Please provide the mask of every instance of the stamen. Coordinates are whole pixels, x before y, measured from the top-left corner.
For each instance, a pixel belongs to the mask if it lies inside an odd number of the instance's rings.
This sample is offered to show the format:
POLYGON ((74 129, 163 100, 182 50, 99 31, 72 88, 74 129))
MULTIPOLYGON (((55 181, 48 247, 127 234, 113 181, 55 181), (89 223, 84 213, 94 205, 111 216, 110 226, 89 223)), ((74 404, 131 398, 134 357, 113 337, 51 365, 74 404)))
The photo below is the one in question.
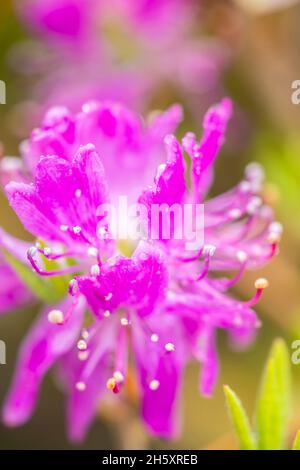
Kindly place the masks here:
POLYGON ((89 247, 87 251, 88 256, 91 257, 97 257, 98 255, 98 249, 95 247, 89 247))
POLYGON ((283 231, 283 227, 282 224, 276 221, 275 221, 271 223, 269 227, 269 232, 272 233, 276 233, 281 235, 283 231))
POLYGON ((111 391, 116 394, 119 393, 120 390, 116 379, 114 377, 110 377, 112 378, 109 378, 106 384, 107 389, 111 391))
POLYGON ((78 358, 80 361, 84 361, 87 360, 87 359, 89 355, 89 351, 87 350, 83 351, 79 351, 78 354, 78 358))
POLYGON ((241 210, 237 208, 233 209, 232 209, 228 212, 228 216, 232 219, 235 220, 240 218, 242 214, 241 210))
POLYGON ((113 375, 113 378, 119 383, 125 382, 124 381, 125 379, 123 373, 119 371, 115 371, 113 375))
POLYGON ((80 234, 81 230, 82 230, 80 226, 74 226, 73 229, 72 228, 74 234, 80 234))
POLYGON ((27 252, 27 257, 30 263, 33 268, 39 275, 44 276, 59 276, 72 273, 75 271, 78 271, 78 267, 74 266, 66 269, 50 271, 45 271, 41 269, 38 265, 36 260, 35 257, 39 250, 35 247, 30 247, 27 252))
POLYGON ((272 233, 269 233, 268 237, 268 241, 270 244, 274 244, 276 245, 280 242, 281 238, 281 234, 279 234, 275 232, 270 232, 272 233))
POLYGON ((120 320, 121 325, 123 326, 127 326, 129 325, 129 321, 126 317, 122 317, 120 320))
POLYGON ((109 293, 103 298, 105 298, 105 302, 106 301, 112 300, 111 299, 113 295, 111 292, 109 293))
POLYGON ((106 318, 110 317, 111 314, 109 310, 106 310, 103 314, 104 317, 106 318))
POLYGON ((259 290, 263 290, 269 286, 269 283, 267 279, 263 278, 260 278, 255 281, 255 288, 259 290))
POLYGON ((87 348, 87 344, 85 340, 82 339, 77 342, 77 346, 78 350, 83 351, 85 351, 87 348))
POLYGON ((69 228, 68 225, 66 225, 62 224, 61 226, 60 224, 60 230, 64 232, 67 232, 69 228))
POLYGON ((204 245, 203 250, 203 254, 206 255, 212 256, 214 255, 216 250, 216 246, 211 244, 207 244, 209 245, 204 245))
POLYGON ((256 196, 254 196, 250 201, 247 206, 247 213, 251 215, 252 215, 257 212, 257 211, 262 204, 262 201, 260 197, 256 196))
POLYGON ((245 251, 241 250, 239 250, 236 254, 237 260, 241 263, 245 263, 247 261, 248 257, 247 253, 245 251))
POLYGON ((38 252, 45 256, 47 259, 52 260, 57 260, 63 258, 74 256, 75 254, 74 252, 58 253, 52 253, 52 249, 50 247, 46 247, 44 248, 38 248, 38 252))
POLYGON ((76 198, 80 198, 82 194, 82 193, 81 189, 77 189, 75 192, 75 194, 76 198))
POLYGON ((94 276, 99 276, 100 272, 100 268, 98 264, 95 264, 91 266, 90 271, 91 275, 94 276))
POLYGON ((72 279, 69 283, 69 287, 68 291, 70 295, 74 296, 78 294, 79 290, 78 283, 76 279, 72 279))
POLYGON ((87 340, 89 337, 89 331, 87 329, 83 329, 81 335, 84 340, 87 340))
POLYGON ((50 255, 52 251, 50 247, 45 247, 43 250, 43 252, 46 257, 50 255))
POLYGON ((86 388, 86 384, 84 382, 80 381, 78 382, 77 382, 75 386, 78 391, 84 391, 86 388))
POLYGON ((188 257, 179 257, 178 255, 177 259, 182 262, 191 262, 196 261, 202 256, 203 252, 203 248, 201 248, 196 254, 196 255, 188 257))
POLYGON ((64 316, 62 311, 61 310, 53 309, 55 310, 51 310, 48 314, 48 321, 51 323, 59 325, 64 323, 64 316))
POLYGON ((203 253, 205 257, 204 260, 204 264, 203 269, 199 276, 197 277, 196 281, 200 281, 205 278, 208 273, 209 269, 210 261, 212 256, 214 255, 216 248, 214 245, 205 245, 203 249, 203 253))

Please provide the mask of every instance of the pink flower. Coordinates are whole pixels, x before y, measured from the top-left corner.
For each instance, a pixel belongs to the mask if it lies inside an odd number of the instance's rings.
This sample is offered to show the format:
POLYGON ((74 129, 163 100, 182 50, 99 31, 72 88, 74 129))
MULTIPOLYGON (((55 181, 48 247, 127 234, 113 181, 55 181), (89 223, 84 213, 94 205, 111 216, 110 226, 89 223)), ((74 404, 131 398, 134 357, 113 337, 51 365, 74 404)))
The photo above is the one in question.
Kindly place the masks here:
POLYGON ((0 315, 5 314, 11 311, 22 307, 29 302, 34 300, 34 296, 22 281, 7 261, 5 255, 9 253, 16 258, 24 262, 26 261, 26 252, 29 247, 29 244, 20 241, 9 235, 0 227, 0 279, 2 279, 0 286, 0 315))
POLYGON ((39 61, 44 77, 36 88, 37 101, 48 107, 54 104, 67 105, 71 110, 76 110, 85 102, 91 99, 113 99, 140 110, 147 109, 152 97, 163 87, 177 88, 194 114, 199 115, 199 110, 203 104, 203 94, 219 87, 219 74, 228 61, 228 49, 216 39, 193 36, 192 32, 199 29, 199 13, 198 2, 182 0, 166 0, 162 2, 155 0, 107 0, 18 0, 15 5, 22 21, 41 39, 40 44, 44 49, 42 61, 30 43, 27 60, 20 60, 24 51, 16 54, 15 65, 25 62, 27 73, 31 62, 35 72, 39 61), (45 71, 45 59, 48 55, 49 64, 45 71))
POLYGON ((9 425, 18 425, 26 421, 33 411, 42 377, 54 363, 59 362, 68 399, 68 427, 70 437, 75 440, 82 439, 95 415, 99 399, 103 401, 108 390, 118 395, 126 384, 129 344, 132 350, 138 378, 143 418, 150 432, 168 438, 175 437, 180 429, 178 409, 183 369, 189 359, 195 357, 201 364, 200 391, 206 395, 211 394, 217 378, 218 364, 216 345, 217 328, 225 329, 235 343, 244 345, 252 339, 259 322, 252 308, 260 297, 268 282, 260 278, 256 283, 256 292, 252 300, 241 302, 228 295, 227 290, 239 280, 245 270, 262 266, 275 254, 281 231, 281 225, 273 221, 272 211, 259 197, 263 176, 261 168, 253 164, 247 168, 245 178, 234 189, 205 203, 204 239, 191 251, 187 249, 186 238, 177 239, 174 235, 180 220, 175 217, 173 235, 165 239, 151 211, 154 204, 165 204, 170 210, 175 203, 181 207, 188 203, 193 207, 202 202, 212 182, 213 164, 223 141, 227 124, 232 112, 230 99, 225 99, 208 111, 204 120, 204 132, 200 143, 191 132, 184 137, 182 144, 171 134, 180 119, 180 109, 176 106, 158 116, 147 126, 143 126, 138 117, 123 107, 106 103, 89 103, 77 116, 57 107, 48 113, 42 125, 21 148, 29 168, 26 181, 7 184, 6 191, 11 205, 28 231, 46 244, 28 249, 28 257, 34 269, 42 276, 75 274, 69 285, 70 297, 59 304, 46 309, 23 344, 13 385, 4 408, 4 420, 9 425), (110 225, 99 215, 98 207, 109 200, 109 192, 113 200, 117 194, 129 194, 131 202, 138 199, 146 208, 145 227, 152 225, 158 237, 138 241, 131 258, 121 255, 117 242, 110 237, 110 225), (183 148, 191 159, 191 190, 187 184, 183 148), (55 270, 49 271, 40 266, 42 257, 56 262, 55 270), (88 306, 93 314, 93 320, 89 328, 83 328, 85 313, 88 306), (158 169, 152 186, 143 190, 152 171, 158 164, 158 169), (232 279, 216 276, 221 271, 238 271, 232 279), (166 148, 167 160, 163 163, 163 141, 166 148), (34 174, 34 184, 30 182, 30 174, 34 174))

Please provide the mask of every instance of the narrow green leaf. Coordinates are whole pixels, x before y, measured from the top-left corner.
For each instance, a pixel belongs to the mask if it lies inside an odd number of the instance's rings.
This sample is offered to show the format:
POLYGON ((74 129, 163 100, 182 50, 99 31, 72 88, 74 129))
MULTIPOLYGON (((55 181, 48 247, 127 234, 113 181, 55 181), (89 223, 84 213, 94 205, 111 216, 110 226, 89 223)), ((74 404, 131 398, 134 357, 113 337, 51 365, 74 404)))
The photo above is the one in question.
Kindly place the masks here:
POLYGON ((224 392, 229 413, 241 450, 255 450, 257 447, 254 436, 251 430, 248 417, 240 400, 233 390, 229 386, 225 385, 224 388, 224 392))
POLYGON ((287 347, 282 339, 276 339, 273 343, 269 357, 266 364, 262 380, 260 392, 257 404, 256 415, 259 449, 265 450, 280 449, 284 448, 289 410, 290 386, 290 361, 287 347))
POLYGON ((293 445, 292 450, 300 450, 300 430, 298 430, 298 431, 295 438, 293 445))
POLYGON ((57 301, 62 297, 61 292, 58 292, 54 287, 52 283, 47 279, 42 278, 32 271, 30 267, 22 263, 6 250, 3 250, 5 258, 12 268, 24 283, 38 298, 44 302, 49 303, 53 303, 57 301))

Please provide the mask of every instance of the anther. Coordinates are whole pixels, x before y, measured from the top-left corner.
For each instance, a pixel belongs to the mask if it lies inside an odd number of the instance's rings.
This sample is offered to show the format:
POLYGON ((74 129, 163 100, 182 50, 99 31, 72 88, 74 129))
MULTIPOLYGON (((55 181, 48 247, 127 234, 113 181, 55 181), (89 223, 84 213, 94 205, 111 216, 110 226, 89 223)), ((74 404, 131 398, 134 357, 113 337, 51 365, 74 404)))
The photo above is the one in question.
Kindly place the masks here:
POLYGON ((50 323, 57 324, 63 324, 64 320, 64 315, 62 311, 61 310, 53 309, 55 310, 51 310, 48 314, 48 320, 50 323))
POLYGON ((155 379, 151 381, 149 385, 149 387, 152 391, 156 391, 159 387, 160 386, 160 382, 157 380, 155 379))
POLYGON ((90 271, 91 275, 94 276, 99 276, 100 272, 100 268, 98 264, 95 264, 91 266, 90 271))
POLYGON ((155 333, 154 332, 151 336, 151 340, 153 343, 157 343, 159 339, 159 336, 155 333))
POLYGON ((78 287, 78 283, 76 279, 71 279, 69 283, 69 291, 70 295, 74 296, 78 293, 79 289, 78 287))

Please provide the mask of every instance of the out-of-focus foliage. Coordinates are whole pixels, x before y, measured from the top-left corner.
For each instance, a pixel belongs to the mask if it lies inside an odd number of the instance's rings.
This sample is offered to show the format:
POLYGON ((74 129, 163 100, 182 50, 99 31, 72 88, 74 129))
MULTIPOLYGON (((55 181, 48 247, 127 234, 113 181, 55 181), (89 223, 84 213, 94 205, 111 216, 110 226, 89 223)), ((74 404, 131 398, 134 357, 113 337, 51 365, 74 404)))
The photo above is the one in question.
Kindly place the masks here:
MULTIPOLYGON (((273 344, 266 364, 262 379, 256 407, 256 421, 255 432, 251 429, 248 418, 241 402, 233 390, 225 385, 224 390, 228 409, 239 444, 241 449, 256 450, 279 450, 285 448, 286 444, 288 422, 291 402, 290 395, 291 391, 290 368, 290 360, 288 350, 285 342, 281 339, 276 339, 273 344)), ((299 437, 298 433, 294 444, 294 448, 299 447, 299 437)))

